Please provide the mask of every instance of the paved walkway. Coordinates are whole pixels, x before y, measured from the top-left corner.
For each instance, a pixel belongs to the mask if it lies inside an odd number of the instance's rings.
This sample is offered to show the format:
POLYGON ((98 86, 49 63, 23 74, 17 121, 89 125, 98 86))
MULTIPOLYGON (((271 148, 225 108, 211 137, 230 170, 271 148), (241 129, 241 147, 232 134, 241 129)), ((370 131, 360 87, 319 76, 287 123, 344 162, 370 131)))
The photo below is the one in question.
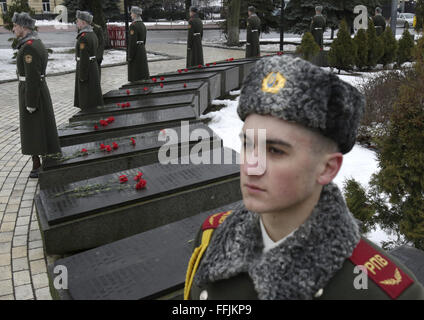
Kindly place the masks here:
MULTIPOLYGON (((38 181, 28 177, 32 167, 32 162, 29 156, 23 156, 21 152, 19 128, 19 115, 17 105, 17 82, 0 84, 0 300, 25 300, 29 299, 46 300, 51 299, 46 269, 46 265, 51 263, 59 257, 45 256, 33 200, 38 191, 38 181)), ((79 110, 73 107, 73 101, 75 74, 68 74, 63 76, 48 77, 47 80, 52 97, 57 125, 67 122, 70 117, 79 110)), ((104 93, 117 88, 127 82, 127 66, 121 66, 102 69, 102 87, 104 93)), ((236 50, 226 50, 215 48, 204 48, 205 62, 211 62, 225 59, 230 57, 239 58, 243 57, 244 52, 236 50)), ((152 75, 164 72, 174 71, 185 67, 185 58, 178 60, 155 62, 148 64, 152 75)), ((159 52, 185 57, 186 45, 158 44, 153 44, 146 49, 159 52)))

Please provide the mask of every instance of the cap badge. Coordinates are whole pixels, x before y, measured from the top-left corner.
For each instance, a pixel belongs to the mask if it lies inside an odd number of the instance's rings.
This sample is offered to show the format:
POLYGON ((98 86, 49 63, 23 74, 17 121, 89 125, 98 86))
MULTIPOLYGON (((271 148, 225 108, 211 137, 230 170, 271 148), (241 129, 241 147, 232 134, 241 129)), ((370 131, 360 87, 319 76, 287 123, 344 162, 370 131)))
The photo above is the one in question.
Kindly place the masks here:
POLYGON ((271 93, 275 94, 285 87, 286 81, 286 79, 281 73, 277 72, 270 72, 264 79, 262 85, 262 91, 267 93, 271 93))

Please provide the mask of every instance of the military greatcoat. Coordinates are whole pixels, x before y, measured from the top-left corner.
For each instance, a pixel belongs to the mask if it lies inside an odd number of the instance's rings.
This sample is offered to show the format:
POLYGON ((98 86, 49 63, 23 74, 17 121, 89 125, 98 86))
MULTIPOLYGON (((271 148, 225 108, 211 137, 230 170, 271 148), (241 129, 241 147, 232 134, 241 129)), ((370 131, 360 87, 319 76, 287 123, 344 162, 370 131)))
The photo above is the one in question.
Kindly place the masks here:
POLYGON ((321 48, 323 48, 323 34, 325 30, 326 24, 326 20, 323 15, 319 14, 314 16, 311 22, 310 30, 316 42, 320 47, 321 48))
POLYGON ((204 61, 202 44, 203 32, 203 24, 201 19, 196 15, 189 19, 188 31, 187 50, 187 59, 186 64, 187 68, 194 66, 203 65, 204 61))
POLYGON ((35 33, 31 33, 18 43, 17 66, 17 73, 19 80, 19 98, 20 126, 22 153, 25 155, 46 155, 60 152, 60 148, 52 101, 45 77, 48 59, 48 54, 46 49, 41 40, 37 37, 35 33), (37 109, 32 114, 27 110, 27 107, 37 109))
POLYGON ((97 60, 98 39, 93 31, 92 27, 87 27, 80 31, 77 37, 76 52, 76 58, 77 64, 76 71, 74 105, 83 110, 95 109, 96 107, 104 105, 103 97, 100 82, 100 78, 97 60))
POLYGON ((149 71, 147 55, 145 46, 146 44, 146 40, 147 30, 145 25, 141 19, 132 23, 129 29, 128 57, 128 81, 132 82, 140 80, 144 80, 149 78, 149 71))
POLYGON ((381 14, 376 14, 372 19, 375 27, 376 33, 377 36, 382 35, 380 34, 384 33, 386 26, 386 22, 384 18, 381 14))
POLYGON ((260 43, 259 39, 260 35, 260 28, 261 22, 259 18, 256 14, 252 14, 248 19, 247 23, 246 46, 246 58, 255 57, 261 56, 260 55, 260 43))

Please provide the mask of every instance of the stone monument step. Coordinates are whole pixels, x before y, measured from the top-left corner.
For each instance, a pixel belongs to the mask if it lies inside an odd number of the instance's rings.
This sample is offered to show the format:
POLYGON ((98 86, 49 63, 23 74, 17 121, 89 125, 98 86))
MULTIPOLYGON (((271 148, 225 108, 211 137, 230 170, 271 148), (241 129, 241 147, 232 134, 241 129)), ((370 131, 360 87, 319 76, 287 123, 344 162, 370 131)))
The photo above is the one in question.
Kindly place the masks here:
POLYGON ((108 93, 104 94, 104 104, 116 104, 128 101, 129 102, 137 100, 142 100, 146 97, 153 97, 172 96, 180 94, 196 94, 199 98, 199 109, 196 111, 199 117, 208 105, 208 94, 209 90, 208 83, 204 81, 193 81, 195 82, 190 82, 185 85, 181 83, 173 83, 162 86, 139 87, 125 90, 121 89, 109 91, 108 93))
POLYGON ((161 82, 165 86, 172 84, 179 84, 187 84, 191 82, 203 81, 208 83, 209 87, 209 91, 208 95, 209 103, 221 96, 225 96, 224 95, 229 92, 225 92, 225 88, 221 88, 222 86, 222 72, 204 72, 206 73, 190 74, 176 74, 170 75, 166 77, 162 76, 158 77, 153 77, 148 80, 142 80, 126 84, 118 90, 124 90, 136 88, 140 88, 149 87, 156 86, 154 87, 160 86, 161 82))
POLYGON ((241 201, 195 215, 191 217, 156 228, 110 244, 62 259, 58 260, 48 268, 51 291, 56 299, 95 300, 127 300, 183 298, 182 291, 184 286, 186 270, 193 248, 193 241, 203 222, 210 215, 243 207, 241 201), (66 268, 68 279, 68 290, 54 288, 55 277, 66 268), (57 274, 53 273, 56 268, 57 274))
POLYGON ((111 139, 131 135, 156 129, 162 130, 168 127, 179 125, 181 121, 198 121, 195 110, 190 106, 171 108, 148 111, 135 114, 125 114, 110 118, 109 117, 102 119, 85 120, 74 122, 58 127, 59 140, 62 147, 78 144, 96 141, 103 139, 111 139), (108 119, 110 123, 107 123, 108 119))
POLYGON ((92 110, 82 111, 79 112, 69 119, 70 122, 74 122, 84 120, 97 120, 103 117, 115 116, 123 114, 131 114, 161 109, 169 109, 173 107, 178 107, 191 105, 195 109, 199 108, 199 100, 197 95, 193 93, 189 94, 184 93, 180 94, 176 94, 171 96, 166 96, 158 97, 153 95, 151 96, 145 96, 143 99, 130 102, 124 99, 118 103, 110 103, 92 110))
POLYGON ((60 153, 43 157, 42 170, 39 175, 40 189, 46 189, 53 185, 64 184, 137 167, 158 162, 159 151, 162 146, 172 146, 179 149, 177 154, 181 154, 183 148, 188 144, 187 153, 194 147, 198 148, 201 143, 206 149, 222 148, 222 141, 209 127, 202 123, 183 123, 177 126, 142 133, 131 136, 120 137, 115 139, 102 139, 97 141, 63 147, 60 153), (114 142, 117 147, 113 149, 114 142))
POLYGON ((196 151, 167 164, 158 163, 63 185, 58 185, 41 191, 36 198, 36 208, 46 251, 49 254, 61 254, 89 249, 108 243, 179 220, 205 210, 241 199, 239 180, 239 164, 238 154, 229 149, 213 149, 200 153, 196 151), (137 191, 135 179, 140 171, 148 185, 137 191), (128 181, 122 181, 124 175, 128 181))

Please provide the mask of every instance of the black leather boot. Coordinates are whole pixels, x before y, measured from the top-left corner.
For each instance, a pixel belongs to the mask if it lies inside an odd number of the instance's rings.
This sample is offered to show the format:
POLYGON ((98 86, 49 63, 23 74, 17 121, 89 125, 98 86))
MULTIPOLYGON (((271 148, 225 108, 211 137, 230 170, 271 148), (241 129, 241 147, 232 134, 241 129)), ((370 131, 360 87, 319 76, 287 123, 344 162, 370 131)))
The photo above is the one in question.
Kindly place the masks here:
POLYGON ((33 166, 33 168, 31 172, 29 177, 32 178, 38 178, 39 176, 39 170, 41 166, 41 162, 39 156, 32 156, 33 166))

